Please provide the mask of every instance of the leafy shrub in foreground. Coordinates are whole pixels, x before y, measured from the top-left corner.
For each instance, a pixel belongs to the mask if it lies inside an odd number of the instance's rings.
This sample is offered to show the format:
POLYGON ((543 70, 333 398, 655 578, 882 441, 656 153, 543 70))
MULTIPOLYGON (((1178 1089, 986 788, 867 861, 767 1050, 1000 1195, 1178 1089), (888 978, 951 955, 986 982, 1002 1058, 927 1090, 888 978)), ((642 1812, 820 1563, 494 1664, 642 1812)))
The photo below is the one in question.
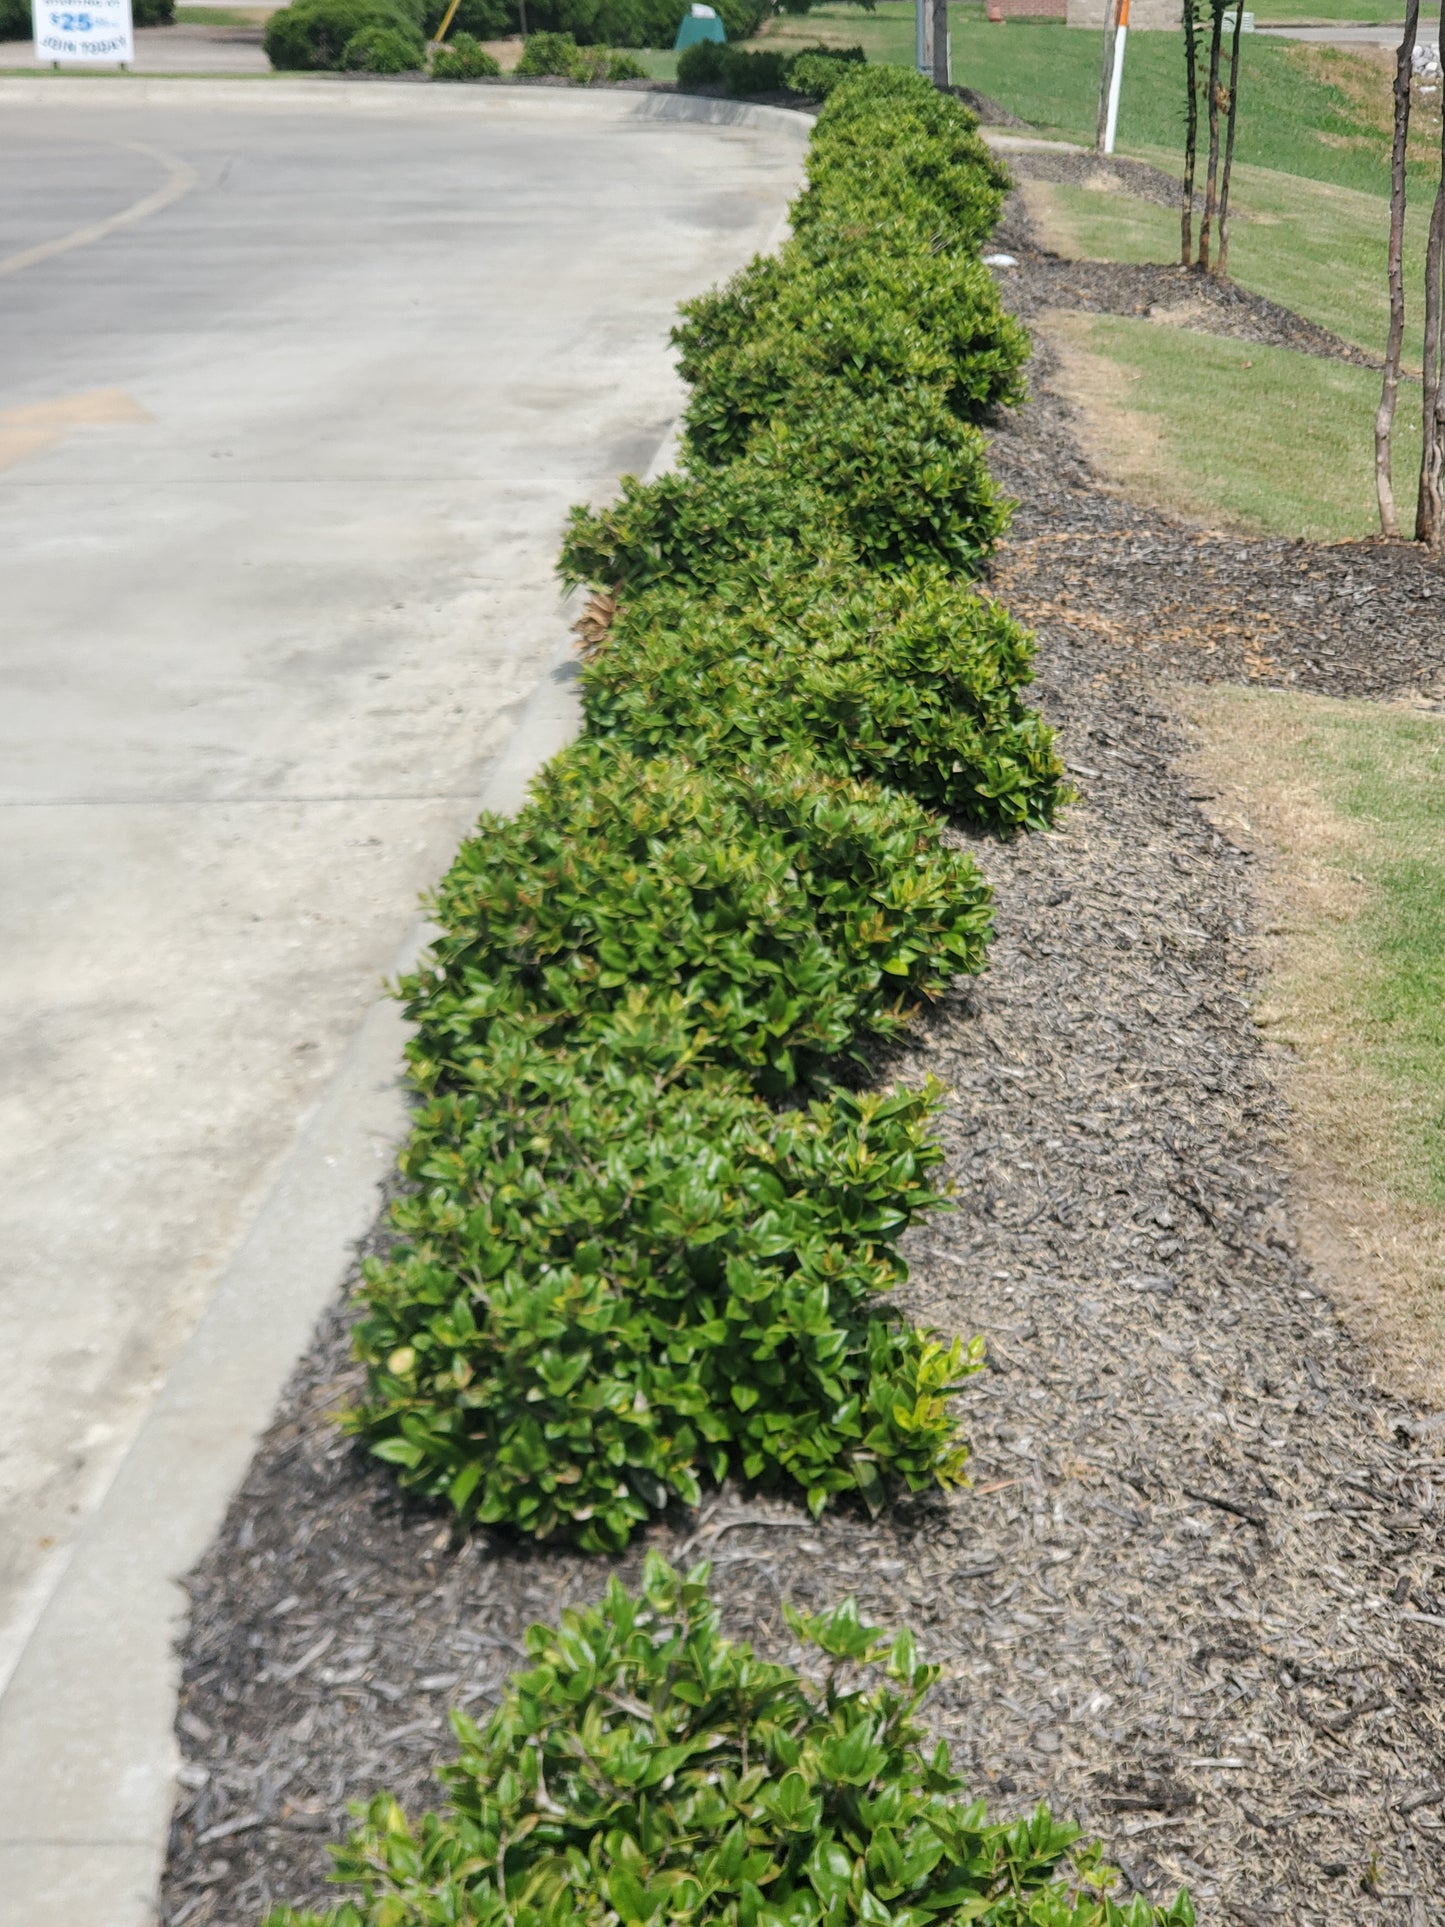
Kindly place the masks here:
POLYGON ((646 759, 585 740, 546 767, 516 819, 485 818, 459 852, 430 907, 441 930, 421 970, 403 981, 407 1013, 419 1026, 409 1051, 416 1081, 424 1091, 461 1083, 497 1019, 527 1012, 545 1021, 548 1040, 583 1045, 636 985, 681 998, 700 1037, 699 1061, 745 1069, 765 1088, 785 1090, 864 1038, 897 1034, 918 997, 934 994, 953 973, 981 969, 989 924, 989 891, 966 854, 941 846, 937 825, 909 800, 784 760, 723 778, 676 757, 646 759))
POLYGON ((763 545, 792 545, 803 558, 830 551, 848 554, 859 570, 891 571, 938 563, 963 576, 976 577, 1006 524, 1006 510, 989 473, 982 433, 956 416, 933 389, 920 384, 862 396, 841 380, 816 379, 793 390, 787 413, 756 431, 742 456, 713 468, 690 465, 645 484, 624 476, 619 500, 600 510, 573 509, 560 561, 568 579, 633 593, 667 580, 698 593, 744 573, 763 545))
POLYGON ((386 1263, 367 1266, 356 1349, 370 1369, 370 1397, 351 1422, 411 1485, 489 1523, 505 1523, 542 1537, 567 1524, 589 1549, 616 1549, 653 1510, 676 1498, 697 1504, 702 1474, 798 1484, 816 1512, 837 1492, 858 1491, 876 1510, 890 1474, 914 1489, 959 1478, 964 1457, 944 1396, 982 1357, 897 1328, 875 1301, 906 1274, 895 1241, 912 1217, 939 1201, 927 1176, 942 1156, 926 1131, 936 1094, 834 1095, 801 1111, 775 1115, 734 1075, 691 1075, 688 1034, 673 1011, 632 998, 604 1043, 581 1053, 543 1049, 522 1026, 496 1025, 488 1052, 470 1061, 464 1087, 424 1108, 402 1167, 418 1188, 393 1213, 404 1242, 386 1263))
POLYGON ((425 48, 420 36, 398 26, 375 25, 361 28, 346 45, 339 64, 345 70, 392 74, 417 70, 425 64, 425 48))
POLYGON ((433 79, 451 81, 498 77, 501 71, 499 63, 470 33, 458 32, 450 42, 438 48, 434 54, 431 72, 433 79))
POLYGON ((968 1800, 943 1742, 930 1750, 917 1714, 942 1668, 920 1664, 909 1632, 890 1638, 859 1620, 852 1600, 821 1616, 785 1610, 805 1656, 825 1669, 821 1681, 722 1638, 704 1564, 683 1577, 649 1553, 636 1599, 613 1578, 600 1606, 563 1612, 560 1630, 534 1625, 527 1633, 528 1670, 515 1674, 485 1728, 454 1712, 459 1759, 441 1772, 451 1804, 411 1825, 389 1796, 376 1797, 348 1845, 336 1851, 337 1877, 361 1896, 328 1917, 278 1911, 267 1927, 623 1927, 706 1922, 732 1927, 962 1927, 1192 1927, 1194 1912, 1183 1891, 1166 1909, 1136 1898, 1122 1908, 1108 1896, 1115 1879, 1073 1824, 1056 1822, 1045 1807, 1009 1825, 989 1821, 983 1801, 968 1800))
POLYGON ((410 10, 389 0, 293 0, 291 4, 271 14, 265 29, 264 46, 273 67, 279 70, 306 71, 339 70, 351 41, 365 29, 390 28, 413 44, 418 56, 415 65, 421 65, 423 43, 420 29, 410 10))
POLYGON ((1021 689, 1032 678, 1032 640, 1004 610, 935 569, 882 578, 824 565, 749 580, 744 591, 699 602, 659 589, 620 611, 603 646, 582 671, 588 732, 652 752, 683 752, 700 762, 729 757, 750 761, 780 751, 811 753, 826 767, 883 783, 984 827, 1007 830, 1046 827, 1064 794, 1064 772, 1050 730, 1022 700, 1021 689))

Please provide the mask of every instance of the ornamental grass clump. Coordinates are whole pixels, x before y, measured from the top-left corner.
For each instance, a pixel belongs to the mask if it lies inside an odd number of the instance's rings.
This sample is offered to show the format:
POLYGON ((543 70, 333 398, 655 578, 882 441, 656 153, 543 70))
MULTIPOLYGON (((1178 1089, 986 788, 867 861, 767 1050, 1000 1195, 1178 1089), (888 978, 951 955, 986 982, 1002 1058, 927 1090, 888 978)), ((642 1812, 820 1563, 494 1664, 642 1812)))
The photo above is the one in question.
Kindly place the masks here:
POLYGON ((746 1644, 723 1639, 704 1564, 683 1577, 649 1553, 636 1598, 614 1578, 599 1606, 563 1612, 560 1628, 530 1627, 526 1669, 514 1675, 486 1726, 453 1712, 459 1757, 440 1772, 450 1804, 413 1824, 385 1793, 360 1812, 360 1828, 335 1855, 337 1879, 359 1895, 329 1915, 274 1912, 267 1927, 726 1927, 1101 1927, 1193 1927, 1187 1893, 1165 1906, 1112 1900, 1115 1875, 1073 1824, 1055 1820, 1046 1807, 1006 1825, 989 1819, 983 1801, 969 1798, 942 1741, 931 1747, 918 1713, 942 1669, 919 1661, 911 1633, 891 1637, 859 1620, 852 1599, 819 1616, 784 1609, 801 1653, 799 1667, 761 1661, 746 1644))

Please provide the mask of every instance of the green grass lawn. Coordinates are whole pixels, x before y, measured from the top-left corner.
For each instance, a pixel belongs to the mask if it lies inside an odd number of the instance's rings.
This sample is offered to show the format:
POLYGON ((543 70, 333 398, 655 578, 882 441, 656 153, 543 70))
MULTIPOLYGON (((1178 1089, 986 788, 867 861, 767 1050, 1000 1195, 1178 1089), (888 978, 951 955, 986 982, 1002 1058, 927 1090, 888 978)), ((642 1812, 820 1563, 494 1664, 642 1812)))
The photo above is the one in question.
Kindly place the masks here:
MULTIPOLYGON (((1238 163, 1288 173, 1380 196, 1389 194, 1388 140, 1378 123, 1367 119, 1343 89, 1308 71, 1307 52, 1288 43, 1251 35, 1243 41, 1241 108, 1236 153, 1238 163)), ((1101 37, 1051 20, 988 23, 981 0, 957 0, 950 8, 954 79, 995 99, 1047 134, 1092 146, 1095 133, 1101 37)), ((1119 131, 1120 152, 1180 155, 1183 136, 1182 40, 1177 33, 1137 33, 1128 42, 1119 131)), ((882 0, 871 16, 852 6, 825 5, 804 16, 783 16, 770 26, 763 44, 855 43, 863 45, 870 60, 911 65, 914 29, 912 0, 882 0)))
POLYGON ((1230 714, 1224 741, 1235 744, 1233 773, 1257 789, 1263 776, 1297 798, 1293 810, 1261 810, 1297 830, 1280 836, 1334 873, 1341 888, 1323 893, 1335 914, 1327 919, 1302 914, 1300 935, 1309 951, 1323 946, 1328 959, 1294 987, 1292 1000, 1314 1017, 1308 1028, 1329 1038, 1343 1077, 1355 1085, 1362 1079, 1387 1095, 1387 1178, 1399 1195, 1445 1210, 1445 720, 1392 706, 1261 691, 1237 691, 1208 705, 1230 714))
MULTIPOLYGON (((1084 383, 1085 398, 1103 406, 1101 459, 1151 494, 1207 519, 1224 519, 1284 535, 1336 541, 1373 534, 1377 528, 1373 478, 1373 421, 1380 388, 1377 374, 1274 347, 1263 347, 1144 320, 1114 316, 1070 316, 1065 335, 1112 372, 1101 381, 1084 383)), ((1413 462, 1419 458, 1420 400, 1418 388, 1402 388, 1395 443, 1397 493, 1407 515, 1413 503, 1413 462)))
MULTIPOLYGON (((1373 353, 1382 353, 1388 319, 1386 277, 1387 217, 1378 197, 1251 166, 1235 170, 1229 272, 1242 286, 1275 300, 1373 353)), ((1140 262, 1178 259, 1179 219, 1174 210, 1129 196, 1083 186, 1036 184, 1029 189, 1030 201, 1042 216, 1045 239, 1062 253, 1081 258, 1140 262)), ((1429 205, 1418 195, 1407 216, 1407 287, 1421 288, 1429 205)), ((1412 329, 1408 356, 1418 368, 1418 329, 1412 329)))
MULTIPOLYGON (((1253 9, 1258 23, 1273 25, 1388 24, 1403 23, 1404 12, 1403 0, 1256 0, 1253 9)), ((1421 24, 1438 25, 1439 8, 1421 6, 1421 24)))

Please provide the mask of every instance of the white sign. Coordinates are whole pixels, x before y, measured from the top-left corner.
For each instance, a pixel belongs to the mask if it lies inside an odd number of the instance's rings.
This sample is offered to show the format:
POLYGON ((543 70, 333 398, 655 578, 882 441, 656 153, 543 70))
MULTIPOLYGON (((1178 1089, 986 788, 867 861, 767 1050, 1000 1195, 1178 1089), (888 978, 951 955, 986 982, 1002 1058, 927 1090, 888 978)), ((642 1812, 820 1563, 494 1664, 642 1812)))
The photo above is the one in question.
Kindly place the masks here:
POLYGON ((32 0, 35 57, 37 61, 67 64, 133 64, 134 55, 131 0, 92 0, 92 4, 63 5, 54 0, 32 0))

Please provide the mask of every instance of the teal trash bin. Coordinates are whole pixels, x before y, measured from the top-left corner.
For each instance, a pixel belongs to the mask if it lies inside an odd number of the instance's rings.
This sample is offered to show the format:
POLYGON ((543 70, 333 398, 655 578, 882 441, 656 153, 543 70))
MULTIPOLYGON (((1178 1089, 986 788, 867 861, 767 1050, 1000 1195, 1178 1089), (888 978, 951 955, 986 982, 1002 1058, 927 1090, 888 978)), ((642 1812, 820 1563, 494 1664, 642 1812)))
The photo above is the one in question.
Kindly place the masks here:
POLYGON ((722 20, 713 8, 704 4, 693 4, 680 22, 673 48, 678 51, 702 42, 726 42, 726 34, 722 20))

